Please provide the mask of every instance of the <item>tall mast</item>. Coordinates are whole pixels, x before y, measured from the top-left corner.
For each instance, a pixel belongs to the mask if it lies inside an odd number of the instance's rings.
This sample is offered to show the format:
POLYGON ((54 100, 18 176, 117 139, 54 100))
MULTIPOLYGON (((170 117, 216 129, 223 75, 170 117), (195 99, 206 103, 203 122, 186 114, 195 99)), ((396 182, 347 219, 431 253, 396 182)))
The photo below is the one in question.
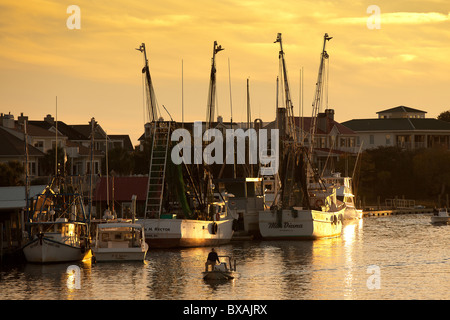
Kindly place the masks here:
POLYGON ((249 78, 247 78, 247 129, 250 129, 252 125, 250 103, 250 97, 249 82, 249 78))
POLYGON ((145 43, 142 43, 140 47, 135 49, 137 50, 144 53, 144 61, 145 65, 142 70, 143 71, 141 72, 145 74, 146 82, 146 93, 147 103, 149 122, 157 121, 158 119, 156 98, 151 78, 149 69, 147 56, 146 53, 145 43))
POLYGON ((57 97, 56 95, 55 108, 55 113, 56 111, 55 118, 56 118, 55 125, 55 176, 58 176, 58 127, 57 108, 57 97))
POLYGON ((321 59, 319 68, 318 77, 316 84, 316 88, 314 100, 312 105, 313 109, 312 116, 312 122, 310 134, 310 153, 312 156, 313 145, 314 147, 314 136, 316 132, 317 128, 317 117, 322 102, 323 90, 324 71, 325 67, 325 62, 329 57, 329 56, 325 49, 327 40, 328 42, 333 37, 329 37, 327 33, 325 33, 324 38, 323 45, 323 49, 321 55, 321 59))
POLYGON ((285 104, 287 120, 288 133, 290 137, 293 141, 297 141, 296 138, 296 131, 295 124, 293 107, 292 102, 290 95, 289 83, 288 81, 286 64, 284 56, 284 53, 282 45, 282 34, 278 33, 275 43, 280 42, 279 60, 281 64, 283 80, 285 99, 285 104))
POLYGON ((217 41, 214 41, 212 61, 209 90, 208 95, 207 107, 206 124, 206 129, 209 129, 211 126, 211 124, 214 120, 215 104, 216 82, 216 76, 215 57, 216 53, 220 52, 221 51, 225 49, 220 46, 222 45, 217 45, 217 41))

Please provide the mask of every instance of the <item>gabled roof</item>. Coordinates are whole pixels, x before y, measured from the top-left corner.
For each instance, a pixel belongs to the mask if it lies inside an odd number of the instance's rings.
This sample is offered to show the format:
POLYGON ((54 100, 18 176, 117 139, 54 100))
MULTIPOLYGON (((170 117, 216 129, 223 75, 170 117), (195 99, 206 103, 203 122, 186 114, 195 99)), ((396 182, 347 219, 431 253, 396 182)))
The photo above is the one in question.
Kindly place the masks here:
MULTIPOLYGON (((57 124, 58 128, 58 132, 59 132, 65 136, 67 136, 69 140, 89 140, 89 138, 83 135, 79 132, 74 129, 70 126, 59 120, 57 124)), ((53 127, 57 128, 56 127, 56 125, 48 122, 44 120, 43 121, 31 120, 27 122, 32 125, 40 127, 46 130, 50 130, 53 127)))
MULTIPOLYGON (((340 134, 354 135, 356 134, 353 130, 334 120, 328 118, 327 121, 327 127, 325 131, 320 129, 318 126, 318 123, 319 119, 317 119, 317 124, 316 122, 317 129, 316 133, 319 134, 329 134, 335 126, 336 128, 340 134)), ((311 131, 312 121, 313 117, 303 117, 303 131, 309 132, 311 131)), ((295 117, 295 123, 297 127, 300 127, 302 119, 302 117, 295 117)))
MULTIPOLYGON (((83 139, 78 139, 81 140, 88 140, 90 139, 91 131, 92 129, 90 124, 85 124, 81 125, 70 125, 71 129, 77 132, 82 136, 83 136, 83 139)), ((97 125, 100 130, 95 130, 94 133, 94 139, 98 140, 105 139, 105 136, 100 132, 98 131, 104 131, 99 127, 98 123, 97 125)), ((78 140, 76 139, 71 139, 74 140, 78 140)))
POLYGON ((134 149, 130 139, 129 135, 108 135, 108 137, 112 140, 119 140, 123 141, 123 148, 128 151, 133 151, 134 149))
POLYGON ((377 114, 382 113, 402 113, 406 112, 411 113, 426 113, 428 112, 424 111, 408 107, 404 106, 399 106, 397 107, 396 107, 388 109, 382 111, 376 112, 377 114))
MULTIPOLYGON (((317 127, 316 134, 329 134, 335 127, 340 134, 349 135, 356 135, 356 133, 350 128, 342 124, 337 122, 334 120, 328 119, 326 131, 322 130, 318 127, 318 121, 316 125, 317 127)), ((295 125, 298 127, 302 126, 303 132, 310 132, 312 124, 312 117, 295 117, 295 125)), ((265 129, 274 129, 276 126, 276 121, 273 121, 264 126, 265 129)))
MULTIPOLYGON (((2 128, 0 126, 0 157, 17 156, 21 157, 21 156, 25 157, 25 142, 22 140, 11 134, 2 128)), ((28 144, 28 154, 31 156, 45 156, 42 152, 36 148, 28 144)))
POLYGON ((390 118, 386 119, 355 119, 342 123, 347 127, 348 127, 357 132, 364 131, 401 131, 424 130, 446 130, 450 131, 450 123, 436 119, 428 118, 430 119, 422 118, 390 118))

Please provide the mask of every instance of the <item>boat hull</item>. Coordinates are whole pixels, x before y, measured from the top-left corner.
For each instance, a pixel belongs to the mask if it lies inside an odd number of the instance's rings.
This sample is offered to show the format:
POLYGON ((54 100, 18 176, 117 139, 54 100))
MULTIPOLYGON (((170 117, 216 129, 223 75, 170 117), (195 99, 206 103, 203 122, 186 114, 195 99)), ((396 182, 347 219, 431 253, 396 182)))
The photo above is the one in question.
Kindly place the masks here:
POLYGON ((209 271, 207 272, 203 272, 203 279, 209 281, 232 280, 234 277, 233 272, 215 271, 209 271))
POLYGON ((346 206, 346 208, 344 212, 344 220, 348 220, 361 219, 363 216, 363 211, 350 206, 346 206))
POLYGON ((142 224, 144 228, 146 241, 150 248, 164 248, 187 247, 215 246, 230 243, 233 233, 233 220, 229 219, 217 221, 191 220, 187 219, 140 219, 138 222, 142 224))
POLYGON ((446 224, 450 224, 450 217, 442 216, 432 216, 431 219, 431 223, 434 224, 440 224, 444 225, 446 224))
POLYGON ((69 245, 48 239, 44 237, 41 239, 36 239, 27 244, 23 249, 23 252, 27 261, 34 263, 54 263, 63 262, 80 261, 86 258, 88 254, 83 248, 69 245))
POLYGON ((263 239, 280 240, 302 240, 337 237, 341 235, 344 210, 333 212, 332 213, 312 210, 304 210, 294 209, 292 210, 267 210, 259 212, 259 226, 261 235, 263 239))
POLYGON ((146 256, 147 251, 142 251, 141 248, 135 248, 135 250, 129 249, 121 251, 114 248, 99 248, 97 249, 93 249, 93 253, 96 262, 113 261, 144 261, 146 256))

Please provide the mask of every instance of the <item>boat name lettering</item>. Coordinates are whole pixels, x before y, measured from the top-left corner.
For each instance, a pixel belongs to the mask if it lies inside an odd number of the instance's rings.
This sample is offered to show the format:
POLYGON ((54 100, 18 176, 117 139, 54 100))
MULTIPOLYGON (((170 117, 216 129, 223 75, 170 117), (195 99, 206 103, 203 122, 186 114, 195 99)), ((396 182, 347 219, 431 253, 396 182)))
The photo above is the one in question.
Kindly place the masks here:
POLYGON ((254 305, 228 305, 228 309, 227 311, 228 315, 247 315, 251 317, 252 316, 257 314, 262 315, 260 314, 265 314, 267 315, 266 309, 267 305, 261 305, 258 304, 254 305))
POLYGON ((171 230, 170 227, 163 227, 165 228, 158 227, 152 228, 154 227, 148 227, 144 229, 146 230, 144 231, 169 231, 171 230))
POLYGON ((204 306, 196 306, 192 304, 183 308, 183 315, 209 315, 212 319, 216 314, 221 313, 226 311, 228 315, 245 315, 250 317, 254 315, 259 315, 268 314, 266 310, 267 305, 254 304, 248 305, 238 305, 228 304, 226 310, 221 308, 216 307, 204 306))
POLYGON ((286 228, 303 228, 303 225, 301 224, 292 224, 288 222, 284 222, 283 225, 281 225, 275 222, 271 222, 273 223, 269 223, 268 227, 269 229, 286 228))

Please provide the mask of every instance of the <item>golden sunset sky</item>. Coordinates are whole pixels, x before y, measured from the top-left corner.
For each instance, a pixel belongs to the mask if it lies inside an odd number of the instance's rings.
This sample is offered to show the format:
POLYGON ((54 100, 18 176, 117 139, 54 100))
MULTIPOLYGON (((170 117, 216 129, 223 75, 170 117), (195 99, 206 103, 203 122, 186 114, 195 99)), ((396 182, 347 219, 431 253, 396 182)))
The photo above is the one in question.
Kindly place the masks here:
MULTIPOLYGON (((31 120, 41 120, 48 114, 55 115, 55 97, 58 96, 58 119, 69 124, 86 124, 93 116, 109 134, 129 134, 134 145, 143 132, 144 112, 142 78, 143 56, 136 50, 142 42, 146 44, 151 73, 158 102, 169 110, 174 120, 181 121, 182 89, 182 60, 183 72, 185 121, 206 120, 206 107, 213 42, 217 41, 225 50, 216 55, 218 111, 227 122, 231 117, 228 60, 230 64, 233 121, 246 121, 246 79, 250 79, 252 117, 270 121, 275 118, 276 80, 279 69, 278 59, 279 43, 274 43, 277 33, 282 33, 294 107, 297 116, 299 107, 300 69, 304 68, 304 115, 310 117, 324 32, 334 38, 326 44, 329 58, 329 107, 335 109, 335 119, 340 122, 357 118, 375 118, 377 111, 401 105, 428 111, 427 117, 435 117, 441 112, 450 109, 450 6, 449 0, 410 1, 222 0, 199 0, 55 1, 51 0, 19 1, 0 0, 0 111, 18 116, 23 112, 31 120), (80 7, 81 29, 67 29, 67 7, 74 4, 80 7), (366 9, 372 4, 380 8, 381 29, 369 29, 366 24, 371 15, 366 9)), ((161 107, 164 118, 169 117, 161 107)))

